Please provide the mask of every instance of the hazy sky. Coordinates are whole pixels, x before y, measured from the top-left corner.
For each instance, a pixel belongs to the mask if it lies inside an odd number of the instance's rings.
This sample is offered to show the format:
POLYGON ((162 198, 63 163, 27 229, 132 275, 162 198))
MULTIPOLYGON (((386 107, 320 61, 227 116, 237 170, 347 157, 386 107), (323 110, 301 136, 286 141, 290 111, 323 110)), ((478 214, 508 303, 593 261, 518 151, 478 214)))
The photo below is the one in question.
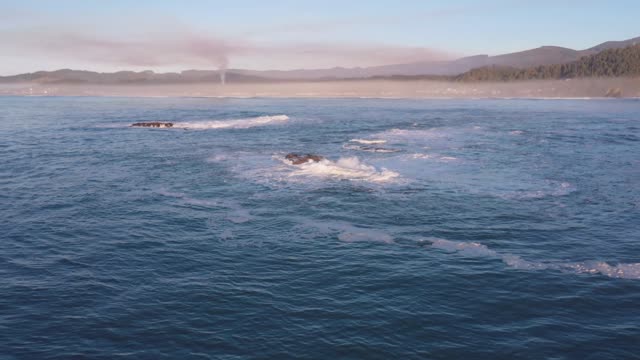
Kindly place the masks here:
POLYGON ((108 71, 127 69, 138 70, 175 71, 192 68, 213 69, 220 67, 263 69, 278 69, 370 65, 440 59, 479 54, 498 54, 547 45, 556 45, 582 49, 610 40, 620 40, 640 36, 640 0, 607 1, 575 0, 489 0, 485 1, 405 0, 386 1, 334 0, 313 1, 293 0, 166 1, 158 0, 66 0, 48 1, 24 0, 16 1, 0 0, 0 74, 69 68, 108 71))

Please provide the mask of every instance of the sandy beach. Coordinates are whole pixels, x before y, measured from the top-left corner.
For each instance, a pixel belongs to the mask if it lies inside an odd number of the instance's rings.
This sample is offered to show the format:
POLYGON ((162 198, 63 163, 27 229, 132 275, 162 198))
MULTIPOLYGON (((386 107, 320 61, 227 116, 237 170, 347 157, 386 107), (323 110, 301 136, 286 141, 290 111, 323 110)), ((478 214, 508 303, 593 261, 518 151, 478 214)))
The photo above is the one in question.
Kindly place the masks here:
POLYGON ((255 97, 278 98, 595 98, 604 97, 612 89, 620 89, 623 97, 631 98, 640 97, 640 78, 588 78, 582 79, 489 83, 485 82, 443 82, 423 80, 351 80, 299 82, 243 83, 230 83, 223 85, 216 83, 202 83, 171 85, 81 85, 59 84, 0 84, 0 95, 69 96, 190 97, 235 97, 242 98, 255 97))

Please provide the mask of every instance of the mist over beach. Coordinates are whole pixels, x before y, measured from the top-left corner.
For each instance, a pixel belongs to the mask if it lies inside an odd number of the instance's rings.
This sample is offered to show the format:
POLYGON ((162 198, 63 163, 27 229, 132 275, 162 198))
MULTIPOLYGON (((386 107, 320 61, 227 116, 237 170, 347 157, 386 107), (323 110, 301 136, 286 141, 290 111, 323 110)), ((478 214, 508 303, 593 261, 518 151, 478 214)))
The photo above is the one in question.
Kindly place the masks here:
POLYGON ((224 85, 218 83, 147 85, 88 85, 19 83, 8 85, 0 85, 0 95, 77 96, 193 97, 223 97, 326 98, 487 98, 599 98, 610 97, 612 89, 619 89, 620 93, 617 97, 640 98, 640 80, 628 78, 594 78, 590 79, 536 80, 520 82, 457 83, 427 80, 383 80, 363 79, 312 81, 256 83, 228 83, 224 85))

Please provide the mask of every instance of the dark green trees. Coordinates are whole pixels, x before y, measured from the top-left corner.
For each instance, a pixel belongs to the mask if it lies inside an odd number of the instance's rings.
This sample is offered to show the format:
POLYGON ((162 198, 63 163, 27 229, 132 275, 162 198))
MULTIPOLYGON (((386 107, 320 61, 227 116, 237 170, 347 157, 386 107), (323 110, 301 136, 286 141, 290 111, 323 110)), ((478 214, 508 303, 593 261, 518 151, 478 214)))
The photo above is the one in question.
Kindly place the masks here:
POLYGON ((454 78, 458 81, 507 81, 549 79, 564 79, 586 77, 619 77, 640 76, 640 44, 623 48, 606 50, 591 56, 586 56, 575 62, 533 67, 525 69, 519 69, 511 67, 491 66, 473 69, 454 78))

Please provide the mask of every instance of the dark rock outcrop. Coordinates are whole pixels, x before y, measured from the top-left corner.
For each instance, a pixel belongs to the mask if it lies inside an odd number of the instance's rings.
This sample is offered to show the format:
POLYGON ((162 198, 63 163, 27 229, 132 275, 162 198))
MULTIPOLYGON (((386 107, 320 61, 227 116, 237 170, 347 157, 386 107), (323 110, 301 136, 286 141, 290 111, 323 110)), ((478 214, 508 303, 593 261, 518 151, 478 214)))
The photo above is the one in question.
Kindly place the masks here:
POLYGON ((294 165, 298 165, 310 162, 317 162, 321 161, 325 158, 323 157, 318 155, 310 154, 302 154, 290 153, 285 156, 285 159, 289 160, 294 165))
POLYGON ((364 147, 360 147, 359 150, 371 152, 382 153, 392 153, 397 152, 400 150, 387 148, 380 147, 376 147, 362 146, 364 147))
POLYGON ((171 128, 173 127, 173 123, 169 122, 138 122, 140 123, 135 123, 129 126, 134 127, 144 127, 163 128, 171 128))

